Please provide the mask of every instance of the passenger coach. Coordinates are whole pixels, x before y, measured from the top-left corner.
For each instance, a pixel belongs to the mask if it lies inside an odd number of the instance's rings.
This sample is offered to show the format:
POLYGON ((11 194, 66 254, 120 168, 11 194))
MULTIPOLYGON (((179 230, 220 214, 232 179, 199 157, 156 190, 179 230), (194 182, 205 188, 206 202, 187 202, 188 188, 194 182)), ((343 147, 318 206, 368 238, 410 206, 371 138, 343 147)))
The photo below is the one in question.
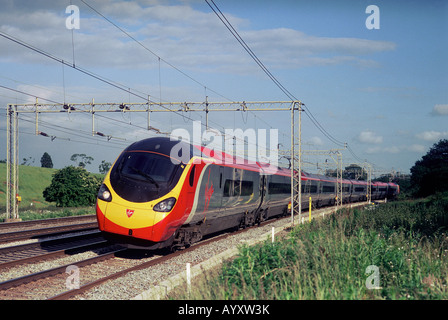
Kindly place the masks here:
MULTIPOLYGON (((149 138, 132 144, 121 153, 107 174, 99 190, 96 209, 99 228, 107 238, 130 247, 153 249, 166 247, 175 248, 188 246, 209 234, 229 229, 235 229, 248 227, 275 216, 287 214, 291 191, 291 178, 289 169, 280 168, 257 162, 252 164, 248 160, 235 158, 225 153, 167 138, 149 138)), ((302 190, 305 205, 311 196, 314 206, 334 205, 337 199, 337 179, 325 176, 302 173, 302 190)), ((367 182, 343 180, 343 202, 363 201, 367 199, 367 182)), ((399 190, 397 184, 372 184, 372 199, 395 197, 399 190)))

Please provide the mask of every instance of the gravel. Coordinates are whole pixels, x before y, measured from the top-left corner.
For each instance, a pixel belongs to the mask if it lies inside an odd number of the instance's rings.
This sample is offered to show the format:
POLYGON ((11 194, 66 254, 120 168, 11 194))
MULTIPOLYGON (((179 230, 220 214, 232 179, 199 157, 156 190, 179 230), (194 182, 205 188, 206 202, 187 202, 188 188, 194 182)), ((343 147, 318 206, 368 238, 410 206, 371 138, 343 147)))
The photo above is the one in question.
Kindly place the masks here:
POLYGON ((113 300, 126 300, 131 299, 161 282, 177 274, 185 272, 186 263, 190 263, 192 267, 197 264, 211 258, 220 253, 232 248, 237 247, 243 242, 248 240, 260 238, 264 234, 269 233, 273 227, 278 228, 282 228, 289 223, 289 219, 283 219, 274 221, 261 227, 250 228, 247 232, 236 234, 221 240, 202 246, 197 249, 173 258, 161 264, 145 269, 136 271, 114 280, 109 281, 81 295, 75 297, 74 299, 113 300))

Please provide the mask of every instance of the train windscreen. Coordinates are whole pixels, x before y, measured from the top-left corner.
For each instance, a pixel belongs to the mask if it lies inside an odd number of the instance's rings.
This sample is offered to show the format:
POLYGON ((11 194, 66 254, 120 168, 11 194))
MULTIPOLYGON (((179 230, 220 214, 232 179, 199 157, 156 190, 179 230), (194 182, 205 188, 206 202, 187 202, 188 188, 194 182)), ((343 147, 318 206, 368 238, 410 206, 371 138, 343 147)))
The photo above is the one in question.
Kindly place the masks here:
POLYGON ((124 152, 117 161, 112 170, 110 178, 111 184, 115 191, 123 198, 129 201, 138 202, 145 202, 150 201, 162 196, 170 191, 180 177, 179 170, 181 166, 179 162, 166 156, 156 154, 152 152, 138 151, 133 151, 129 152, 124 152))

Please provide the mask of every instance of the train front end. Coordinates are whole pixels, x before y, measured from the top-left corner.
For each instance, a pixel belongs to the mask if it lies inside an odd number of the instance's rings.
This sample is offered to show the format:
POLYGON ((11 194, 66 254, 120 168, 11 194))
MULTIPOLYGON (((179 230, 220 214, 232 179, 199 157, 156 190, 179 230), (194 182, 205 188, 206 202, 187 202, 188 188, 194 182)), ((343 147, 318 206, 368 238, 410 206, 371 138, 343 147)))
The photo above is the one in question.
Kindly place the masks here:
POLYGON ((134 143, 123 151, 107 174, 98 194, 96 209, 98 224, 106 239, 132 247, 154 249, 171 245, 175 232, 186 218, 185 206, 182 202, 186 200, 181 198, 182 188, 189 166, 178 158, 171 155, 172 148, 179 143, 185 144, 181 150, 189 150, 189 145, 178 141, 172 141, 168 138, 150 138, 134 143))

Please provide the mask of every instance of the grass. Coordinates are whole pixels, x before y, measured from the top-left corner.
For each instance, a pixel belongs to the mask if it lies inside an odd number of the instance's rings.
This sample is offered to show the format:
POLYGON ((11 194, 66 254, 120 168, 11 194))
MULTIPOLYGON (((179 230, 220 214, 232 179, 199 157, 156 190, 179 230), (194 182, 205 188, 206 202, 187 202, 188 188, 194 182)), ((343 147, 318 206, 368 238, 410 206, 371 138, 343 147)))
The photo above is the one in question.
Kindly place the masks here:
MULTIPOLYGON (((19 194, 22 198, 19 208, 19 215, 22 220, 31 220, 51 218, 88 214, 94 214, 96 210, 92 207, 80 208, 57 208, 54 203, 47 202, 43 197, 43 190, 51 184, 52 176, 58 169, 53 169, 29 166, 19 165, 19 194)), ((6 192, 7 188, 6 181, 6 164, 0 162, 0 221, 6 217, 6 192)), ((103 179, 105 175, 93 174, 103 179)))
POLYGON ((242 247, 238 256, 212 272, 207 272, 195 282, 190 295, 184 287, 174 291, 169 298, 178 299, 283 299, 342 299, 346 300, 359 299, 448 299, 448 239, 447 235, 448 221, 448 197, 423 201, 387 203, 372 211, 366 210, 341 211, 327 218, 298 226, 283 239, 272 244, 268 241, 252 247, 242 247), (379 276, 379 289, 368 289, 366 282, 370 285, 374 275, 368 266, 375 266, 379 276))
MULTIPOLYGON (((37 209, 21 211, 19 215, 22 221, 35 220, 48 219, 53 218, 73 216, 84 215, 90 215, 95 214, 95 207, 71 208, 67 208, 49 207, 45 209, 41 209, 35 210, 37 209)), ((0 220, 4 220, 5 216, 0 214, 0 220)))
MULTIPOLYGON (((53 169, 19 165, 19 193, 22 197, 22 201, 19 208, 28 208, 32 207, 39 208, 43 208, 51 205, 51 203, 45 201, 42 195, 43 190, 51 184, 52 175, 57 169, 53 169)), ((6 193, 7 189, 6 180, 6 164, 0 162, 0 208, 6 208, 6 193)))

